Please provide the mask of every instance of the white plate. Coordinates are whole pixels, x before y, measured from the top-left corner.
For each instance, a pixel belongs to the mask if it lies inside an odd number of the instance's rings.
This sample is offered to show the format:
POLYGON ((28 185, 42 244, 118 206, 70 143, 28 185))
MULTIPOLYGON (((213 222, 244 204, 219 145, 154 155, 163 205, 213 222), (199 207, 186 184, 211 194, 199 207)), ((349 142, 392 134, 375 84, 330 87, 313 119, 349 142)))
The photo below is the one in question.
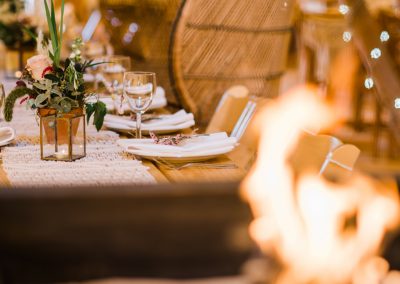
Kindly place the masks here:
POLYGON ((14 142, 16 140, 14 139, 11 140, 0 142, 0 147, 2 147, 10 144, 14 142))
POLYGON ((8 126, 3 126, 5 127, 0 127, 1 132, 9 130, 8 131, 8 134, 1 134, 5 136, 3 140, 1 141, 0 142, 0 147, 5 146, 15 141, 16 133, 14 129, 8 126))
POLYGON ((137 150, 129 149, 125 150, 125 152, 139 156, 146 159, 153 160, 159 160, 167 162, 178 162, 182 163, 189 162, 197 162, 212 159, 230 152, 236 147, 231 146, 229 147, 225 147, 207 151, 207 153, 203 152, 203 153, 192 154, 188 153, 181 155, 173 153, 160 153, 141 150, 137 150))
POLYGON ((229 137, 225 132, 216 133, 201 135, 194 135, 190 140, 183 141, 181 145, 177 146, 160 144, 156 144, 152 139, 121 139, 117 141, 117 144, 123 148, 125 152, 133 154, 151 160, 159 160, 169 162, 192 162, 208 160, 231 152, 237 144, 237 139, 233 137, 229 137))

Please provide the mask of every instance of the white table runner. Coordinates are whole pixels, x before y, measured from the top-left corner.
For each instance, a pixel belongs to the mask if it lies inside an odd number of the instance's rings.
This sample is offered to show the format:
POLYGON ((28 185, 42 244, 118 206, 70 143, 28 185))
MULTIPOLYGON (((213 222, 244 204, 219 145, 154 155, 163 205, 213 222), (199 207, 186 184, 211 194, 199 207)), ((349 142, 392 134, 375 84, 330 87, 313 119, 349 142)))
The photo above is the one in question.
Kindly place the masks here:
POLYGON ((131 157, 122 153, 121 149, 114 145, 108 145, 101 144, 97 145, 87 145, 87 157, 72 162, 42 161, 40 158, 40 150, 38 145, 33 146, 5 147, 2 151, 3 167, 6 172, 12 187, 42 187, 45 185, 55 187, 85 185, 90 186, 109 185, 126 185, 147 184, 156 182, 153 176, 148 172, 148 168, 142 165, 140 161, 135 160, 131 157))
POLYGON ((142 165, 140 161, 134 160, 133 156, 128 156, 122 152, 122 149, 117 146, 116 142, 119 138, 119 134, 109 131, 103 131, 97 132, 93 125, 89 124, 86 129, 87 143, 87 156, 82 159, 71 162, 41 161, 40 157, 39 140, 39 128, 34 111, 25 109, 25 106, 19 106, 17 100, 12 122, 5 122, 1 113, 0 126, 10 126, 16 130, 16 141, 8 147, 4 147, 1 151, 4 169, 12 187, 41 187, 45 186, 60 187, 64 186, 117 185, 129 185, 155 183, 154 177, 148 172, 148 168, 142 165))

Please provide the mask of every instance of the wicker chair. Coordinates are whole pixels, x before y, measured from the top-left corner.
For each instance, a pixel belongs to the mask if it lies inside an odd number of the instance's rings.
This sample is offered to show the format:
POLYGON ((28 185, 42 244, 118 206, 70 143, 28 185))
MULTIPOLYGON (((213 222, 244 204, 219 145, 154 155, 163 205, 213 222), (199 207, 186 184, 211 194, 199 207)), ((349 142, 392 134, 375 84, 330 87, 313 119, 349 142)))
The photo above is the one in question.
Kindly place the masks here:
POLYGON ((169 64, 171 84, 176 95, 183 106, 194 113, 199 124, 204 126, 208 123, 224 91, 231 86, 239 84, 247 87, 252 95, 267 97, 273 97, 278 95, 279 87, 279 79, 284 71, 291 32, 291 21, 294 1, 264 0, 255 0, 250 2, 245 0, 185 0, 182 4, 177 16, 170 43, 169 64))
POLYGON ((181 0, 149 0, 145 1, 127 0, 100 0, 100 8, 103 15, 103 21, 107 30, 111 37, 111 42, 115 49, 115 54, 123 54, 131 56, 132 60, 132 70, 152 71, 157 73, 157 83, 165 89, 169 103, 176 104, 176 100, 169 86, 168 67, 168 51, 171 28, 177 11, 180 5, 181 0))

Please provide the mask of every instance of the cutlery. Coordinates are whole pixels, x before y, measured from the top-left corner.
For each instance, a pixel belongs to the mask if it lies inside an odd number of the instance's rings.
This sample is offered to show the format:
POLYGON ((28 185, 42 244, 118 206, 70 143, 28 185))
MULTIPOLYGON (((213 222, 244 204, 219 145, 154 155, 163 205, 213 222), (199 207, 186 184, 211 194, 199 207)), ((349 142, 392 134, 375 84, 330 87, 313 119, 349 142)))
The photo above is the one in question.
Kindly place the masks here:
POLYGON ((155 162, 163 166, 167 167, 167 169, 176 170, 193 167, 201 168, 220 169, 234 169, 238 168, 236 164, 230 163, 224 163, 226 164, 218 163, 210 163, 198 162, 178 163, 171 163, 161 158, 157 158, 159 159, 153 159, 155 162))

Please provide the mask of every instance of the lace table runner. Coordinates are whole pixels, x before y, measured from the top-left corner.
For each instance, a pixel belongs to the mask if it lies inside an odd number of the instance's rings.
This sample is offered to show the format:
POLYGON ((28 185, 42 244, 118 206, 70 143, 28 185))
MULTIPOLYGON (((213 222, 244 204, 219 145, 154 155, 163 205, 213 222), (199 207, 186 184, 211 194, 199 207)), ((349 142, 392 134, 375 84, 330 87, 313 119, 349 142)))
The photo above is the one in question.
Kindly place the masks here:
POLYGON ((116 145, 116 141, 119 137, 119 134, 109 131, 102 131, 98 132, 93 125, 89 124, 86 129, 87 142, 86 157, 82 159, 71 162, 43 161, 40 159, 39 136, 40 129, 39 128, 37 118, 34 111, 28 110, 23 106, 15 106, 12 122, 5 122, 3 118, 0 121, 0 127, 5 126, 9 126, 15 129, 16 133, 16 141, 8 147, 4 147, 1 151, 4 169, 12 187, 42 187, 45 185, 55 187, 87 185, 129 185, 155 183, 154 177, 148 172, 148 168, 142 165, 142 163, 123 153, 121 149, 116 145))
POLYGON ((42 161, 40 158, 40 150, 38 145, 32 146, 6 147, 2 150, 3 167, 7 175, 12 187, 42 187, 45 185, 55 187, 85 185, 89 186, 100 185, 124 185, 147 184, 156 182, 153 176, 148 172, 148 168, 142 165, 140 161, 134 160, 131 156, 122 153, 121 149, 114 145, 87 145, 87 157, 71 162, 42 161))

